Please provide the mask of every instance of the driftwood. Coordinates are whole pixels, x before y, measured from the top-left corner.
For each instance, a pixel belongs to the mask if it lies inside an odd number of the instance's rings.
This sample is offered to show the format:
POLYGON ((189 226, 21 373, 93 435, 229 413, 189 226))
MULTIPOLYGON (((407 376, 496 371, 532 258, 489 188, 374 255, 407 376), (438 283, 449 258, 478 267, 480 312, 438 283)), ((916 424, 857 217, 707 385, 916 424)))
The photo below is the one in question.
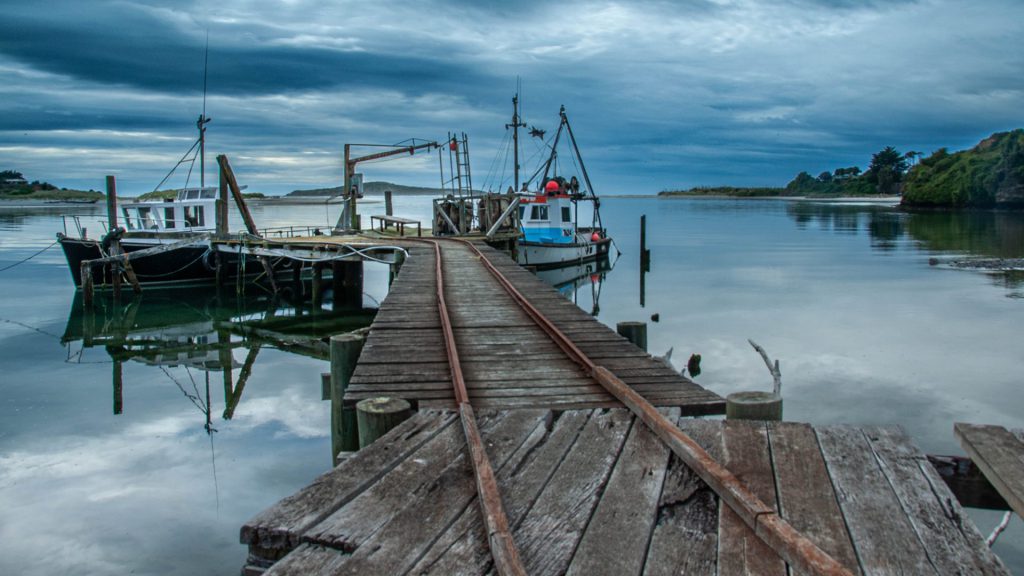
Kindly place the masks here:
POLYGON ((749 338, 748 341, 755 350, 760 354, 773 378, 773 394, 777 397, 781 396, 781 373, 778 360, 776 359, 773 365, 765 350, 759 345, 749 338))

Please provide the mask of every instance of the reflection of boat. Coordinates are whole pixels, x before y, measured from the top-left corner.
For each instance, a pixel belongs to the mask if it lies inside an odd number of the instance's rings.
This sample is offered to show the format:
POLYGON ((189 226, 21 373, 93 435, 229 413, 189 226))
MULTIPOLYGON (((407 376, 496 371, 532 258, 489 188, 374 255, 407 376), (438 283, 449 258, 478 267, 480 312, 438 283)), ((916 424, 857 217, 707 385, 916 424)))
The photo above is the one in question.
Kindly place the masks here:
POLYGON ((122 363, 132 361, 157 368, 181 388, 181 384, 168 369, 198 370, 207 373, 224 372, 225 407, 224 418, 230 419, 261 348, 267 346, 324 360, 329 359, 328 336, 370 326, 376 309, 337 311, 288 302, 283 296, 262 295, 221 298, 215 290, 182 291, 154 289, 123 305, 103 302, 93 307, 83 307, 81 292, 75 294, 62 342, 68 346, 69 362, 79 361, 86 349, 101 346, 114 362, 115 413, 121 413, 122 363), (232 383, 232 371, 241 367, 237 382, 232 383), (240 349, 245 353, 241 363, 233 354, 240 349))
POLYGON ((590 313, 594 316, 598 316, 600 312, 599 304, 601 288, 606 275, 613 267, 612 260, 604 258, 593 261, 577 263, 572 265, 556 268, 549 268, 535 271, 535 275, 542 280, 551 285, 565 297, 580 305, 579 294, 589 286, 592 307, 590 313))
MULTIPOLYGON (((522 237, 517 244, 517 261, 522 265, 539 268, 564 266, 569 263, 607 259, 612 240, 602 226, 600 214, 600 201, 594 193, 563 105, 560 111, 560 122, 546 161, 524 185, 524 189, 529 186, 529 181, 541 174, 538 191, 532 194, 520 194, 519 212, 522 237), (568 178, 556 175, 559 142, 563 133, 567 134, 574 162, 581 172, 583 183, 575 176, 568 178), (579 202, 590 202, 593 208, 592 227, 579 227, 577 223, 579 202)), ((520 125, 516 109, 513 118, 514 129, 520 125)))

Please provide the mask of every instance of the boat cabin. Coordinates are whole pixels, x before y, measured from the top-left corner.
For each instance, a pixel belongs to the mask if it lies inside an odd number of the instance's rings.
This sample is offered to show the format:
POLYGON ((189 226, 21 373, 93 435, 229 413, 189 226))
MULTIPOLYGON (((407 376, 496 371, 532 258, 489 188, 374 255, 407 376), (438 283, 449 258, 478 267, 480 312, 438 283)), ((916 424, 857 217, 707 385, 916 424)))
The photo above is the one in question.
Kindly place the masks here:
MULTIPOLYGON (((545 243, 571 243, 575 242, 576 225, 573 215, 573 204, 569 195, 562 192, 557 185, 546 187, 545 191, 535 195, 521 198, 519 209, 521 226, 525 241, 545 243)), ((552 180, 548 185, 556 183, 552 180)))
POLYGON ((153 201, 129 203, 121 206, 124 225, 127 230, 144 231, 178 231, 211 230, 215 227, 216 206, 218 190, 215 186, 204 188, 185 188, 178 190, 175 198, 162 201, 153 201))

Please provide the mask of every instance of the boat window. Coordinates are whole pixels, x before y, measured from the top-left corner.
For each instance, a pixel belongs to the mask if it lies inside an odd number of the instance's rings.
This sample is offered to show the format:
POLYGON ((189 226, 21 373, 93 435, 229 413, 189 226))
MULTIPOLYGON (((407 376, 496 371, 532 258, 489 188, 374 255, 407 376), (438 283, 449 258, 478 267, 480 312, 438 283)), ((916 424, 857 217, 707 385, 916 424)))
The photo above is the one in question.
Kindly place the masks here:
POLYGON ((158 227, 154 218, 151 207, 138 207, 138 216, 140 227, 144 229, 154 229, 158 227))
POLYGON ((522 220, 524 219, 525 215, 526 206, 519 206, 519 219, 522 220))
POLYGON ((130 230, 135 229, 135 223, 133 218, 127 208, 122 208, 122 212, 126 228, 130 230))
POLYGON ((198 199, 200 194, 200 190, 196 189, 189 189, 188 192, 187 198, 190 199, 198 199))
POLYGON ((548 206, 544 205, 538 205, 532 207, 531 220, 548 220, 548 206))
POLYGON ((175 228, 174 214, 174 210, 171 206, 164 209, 164 222, 165 228, 175 228))
POLYGON ((204 206, 197 206, 196 208, 197 218, 198 224, 200 227, 205 226, 205 213, 204 206))
POLYGON ((214 188, 205 188, 201 190, 201 198, 206 199, 216 199, 218 190, 214 188))
POLYGON ((199 207, 189 206, 184 206, 184 213, 185 227, 195 227, 199 225, 198 216, 195 209, 199 207))
POLYGON ((571 222, 571 212, 569 207, 564 206, 561 208, 562 222, 571 222))

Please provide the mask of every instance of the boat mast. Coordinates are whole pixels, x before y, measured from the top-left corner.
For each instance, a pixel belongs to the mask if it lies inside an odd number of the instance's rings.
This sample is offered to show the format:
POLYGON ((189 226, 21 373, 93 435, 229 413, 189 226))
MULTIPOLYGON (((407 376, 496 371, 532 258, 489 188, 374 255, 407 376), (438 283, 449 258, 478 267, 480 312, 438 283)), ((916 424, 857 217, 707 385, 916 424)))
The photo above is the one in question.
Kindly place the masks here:
POLYGON ((578 148, 576 141, 566 114, 564 106, 562 106, 560 112, 562 123, 565 126, 571 142, 583 176, 591 199, 594 204, 594 214, 598 228, 603 228, 600 216, 599 205, 599 201, 594 191, 590 181, 589 176, 578 148))
POLYGON ((519 160, 518 127, 526 127, 526 124, 520 121, 518 114, 518 91, 512 99, 513 105, 513 115, 511 124, 506 124, 506 130, 510 127, 513 129, 514 166, 514 192, 519 193, 519 168, 520 170, 519 160))
POLYGON ((209 34, 207 30, 206 48, 204 58, 203 106, 202 112, 197 121, 197 127, 199 131, 200 174, 201 183, 200 188, 205 188, 205 138, 206 124, 212 120, 205 115, 206 107, 208 64, 209 34))

